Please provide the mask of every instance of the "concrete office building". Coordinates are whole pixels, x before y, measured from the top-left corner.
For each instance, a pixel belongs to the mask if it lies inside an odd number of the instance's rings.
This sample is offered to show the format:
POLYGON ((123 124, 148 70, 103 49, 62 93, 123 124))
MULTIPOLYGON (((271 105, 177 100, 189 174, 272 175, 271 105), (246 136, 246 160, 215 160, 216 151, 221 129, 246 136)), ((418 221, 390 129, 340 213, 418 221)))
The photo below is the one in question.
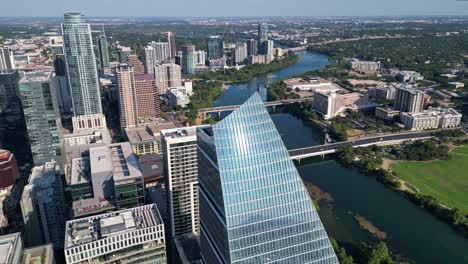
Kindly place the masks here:
POLYGON ((75 218, 92 215, 117 209, 129 208, 142 205, 144 204, 144 180, 135 155, 129 143, 123 143, 115 144, 104 146, 97 146, 89 149, 89 157, 76 158, 72 160, 70 187, 73 203, 73 214, 75 218))
POLYGON ((65 13, 64 18, 64 22, 62 25, 62 33, 64 40, 64 50, 67 67, 68 82, 70 86, 72 97, 74 116, 83 115, 102 114, 102 110, 100 90, 98 74, 96 63, 96 58, 94 52, 90 24, 86 23, 82 13, 65 13))
POLYGON ((247 53, 248 57, 253 56, 257 56, 258 54, 258 41, 254 39, 251 39, 247 41, 247 53))
POLYGON ((100 70, 101 74, 109 74, 110 72, 110 65, 108 48, 108 44, 107 39, 105 34, 101 34, 98 38, 98 49, 100 66, 100 70))
POLYGON ((365 61, 353 60, 351 63, 351 67, 354 71, 364 73, 374 73, 379 70, 381 69, 381 63, 379 62, 369 61, 365 61))
POLYGON ((247 48, 247 44, 244 42, 240 42, 242 43, 237 43, 234 52, 234 59, 236 64, 243 64, 246 59, 247 59, 248 55, 247 48))
POLYGON ((74 134, 83 130, 98 129, 106 129, 106 119, 104 115, 102 114, 95 114, 91 115, 72 116, 72 122, 74 134))
POLYGON ((154 67, 154 73, 156 84, 159 90, 159 94, 165 94, 168 87, 178 87, 182 85, 182 77, 181 75, 182 69, 179 65, 172 63, 164 63, 154 67))
POLYGON ((40 165, 52 160, 61 161, 60 136, 61 124, 58 106, 57 98, 55 93, 53 73, 49 72, 25 72, 19 83, 19 87, 21 98, 27 129, 29 141, 35 165, 40 165))
POLYGON ((170 230, 170 234, 171 238, 188 233, 199 233, 199 207, 198 184, 197 138, 196 131, 197 127, 187 127, 166 130, 161 130, 161 137, 163 156, 165 180, 167 193, 170 230))
POLYGON ((414 89, 410 86, 401 86, 397 88, 394 105, 395 109, 403 112, 407 112, 414 113, 421 112, 423 109, 425 93, 419 90, 414 89))
POLYGON ((63 248, 63 234, 65 219, 65 198, 59 169, 56 162, 46 162, 45 165, 34 167, 30 176, 28 183, 24 188, 21 200, 21 209, 23 216, 25 231, 25 236, 26 244, 30 246, 35 246, 47 243, 53 243, 55 248, 63 248))
POLYGON ((320 263, 339 264, 338 260, 320 219, 297 170, 260 96, 256 93, 235 111, 212 127, 202 127, 197 129, 199 164, 200 222, 200 245, 203 262, 212 264, 219 263, 320 263))
POLYGON ((395 87, 391 86, 385 86, 383 87, 377 87, 375 90, 375 96, 377 99, 388 100, 394 100, 396 96, 397 91, 395 87))
POLYGON ((420 73, 413 71, 393 71, 392 74, 397 80, 401 82, 412 83, 423 80, 424 78, 420 73))
POLYGON ((149 73, 153 73, 152 71, 156 65, 160 64, 169 59, 171 55, 169 43, 165 42, 151 42, 146 46, 144 50, 145 54, 145 64, 146 72, 149 73))
POLYGON ((224 40, 219 36, 210 36, 210 37, 208 40, 208 59, 218 59, 224 57, 224 40))
POLYGON ((129 55, 128 54, 127 61, 128 66, 132 67, 135 75, 141 75, 145 74, 145 71, 144 64, 139 60, 137 55, 133 54, 129 55))
POLYGON ((175 39, 175 34, 172 32, 166 32, 167 40, 168 45, 169 43, 170 58, 173 59, 174 59, 177 53, 175 39))
POLYGON ((462 114, 451 108, 431 108, 426 111, 421 112, 411 113, 402 112, 400 115, 401 122, 404 124, 407 129, 415 131, 420 130, 438 129, 455 128, 461 125, 462 114))
POLYGON ((135 92, 135 84, 133 68, 130 67, 126 64, 121 64, 116 71, 117 79, 117 85, 119 93, 119 100, 120 116, 121 128, 134 127, 137 125, 137 119, 138 121, 137 112, 137 106, 135 92))
POLYGON ((11 49, 8 47, 0 47, 0 71, 9 70, 13 70, 17 67, 15 67, 15 62, 12 49, 11 49))
POLYGON ((52 54, 54 62, 54 72, 55 70, 54 84, 56 92, 58 105, 60 113, 60 116, 64 116, 72 114, 72 110, 73 108, 71 95, 70 88, 68 84, 67 69, 66 61, 64 53, 63 36, 55 36, 50 38, 50 47, 52 54))
POLYGON ((161 137, 161 130, 170 129, 177 127, 174 123, 170 122, 164 122, 160 122, 147 124, 143 126, 132 128, 126 128, 125 133, 128 140, 132 147, 134 153, 138 156, 148 154, 162 154, 161 137))
MULTIPOLYGON (((193 45, 182 46, 182 72, 187 75, 196 73, 195 72, 195 46, 193 45)), ((208 56, 210 56, 209 54, 208 52, 208 56)))
POLYGON ((390 108, 376 107, 375 112, 375 116, 378 118, 385 120, 392 121, 396 119, 400 115, 400 111, 396 110, 390 108))
POLYGON ((155 204, 151 204, 120 211, 98 215, 91 217, 69 221, 66 222, 64 255, 65 253, 66 264, 105 263, 144 263, 167 264, 164 228, 164 224, 159 213, 158 209, 155 204))

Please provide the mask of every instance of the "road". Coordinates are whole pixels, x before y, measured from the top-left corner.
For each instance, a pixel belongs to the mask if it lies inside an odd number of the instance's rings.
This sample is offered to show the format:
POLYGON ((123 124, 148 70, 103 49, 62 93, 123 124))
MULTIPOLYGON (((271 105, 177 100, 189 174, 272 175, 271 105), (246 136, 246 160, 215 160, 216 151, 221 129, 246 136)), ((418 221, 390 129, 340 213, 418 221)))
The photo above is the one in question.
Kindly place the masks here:
POLYGON ((323 154, 334 153, 339 148, 344 146, 351 145, 354 147, 365 146, 376 144, 382 144, 386 142, 398 141, 409 140, 431 137, 435 131, 425 131, 415 132, 399 133, 385 134, 362 138, 350 141, 341 142, 323 145, 309 147, 297 149, 289 150, 289 153, 292 159, 297 159, 315 156, 323 154))

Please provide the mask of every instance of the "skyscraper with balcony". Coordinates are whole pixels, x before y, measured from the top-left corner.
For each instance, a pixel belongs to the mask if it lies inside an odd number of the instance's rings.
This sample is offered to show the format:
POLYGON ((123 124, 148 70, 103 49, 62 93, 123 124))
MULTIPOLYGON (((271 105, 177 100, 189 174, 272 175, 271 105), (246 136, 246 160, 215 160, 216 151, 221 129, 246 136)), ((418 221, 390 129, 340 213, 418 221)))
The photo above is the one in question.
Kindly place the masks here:
POLYGON ((169 59, 171 55, 170 51, 170 47, 169 43, 165 42, 156 42, 152 41, 154 42, 150 42, 144 50, 145 54, 145 64, 146 72, 149 73, 153 73, 153 67, 169 59))
POLYGON ((62 33, 64 40, 64 51, 66 62, 68 79, 72 96, 74 115, 83 115, 102 114, 100 89, 96 61, 93 47, 90 23, 86 23, 82 13, 65 13, 64 18, 64 22, 62 25, 62 33))
POLYGON ((189 45, 182 47, 182 72, 185 74, 194 74, 195 72, 195 46, 193 45, 189 45))
POLYGON ((11 70, 15 69, 15 63, 12 49, 11 49, 8 47, 0 47, 0 71, 5 70, 11 70))
POLYGON ((60 131, 61 124, 58 105, 54 83, 53 72, 26 72, 19 83, 20 94, 25 118, 29 141, 35 165, 41 165, 49 161, 53 160, 57 161, 61 160, 60 131))
POLYGON ((395 99, 394 108, 399 111, 406 112, 414 113, 421 112, 423 109, 425 93, 422 91, 415 89, 410 86, 401 86, 397 88, 395 99))
POLYGON ((197 135, 199 155, 200 228, 201 253, 204 263, 339 263, 324 228, 294 164, 291 160, 287 150, 259 95, 255 94, 226 118, 212 127, 198 128, 197 135))
POLYGON ((164 166, 164 172, 166 183, 168 212, 169 212, 169 220, 171 237, 174 237, 186 234, 199 232, 198 174, 197 151, 197 142, 196 127, 189 127, 187 128, 179 128, 164 130, 161 131, 161 137, 164 166))
POLYGON ((208 40, 208 59, 218 59, 224 57, 224 40, 219 36, 211 36, 208 40))
POLYGON ((247 41, 247 49, 248 57, 253 56, 259 55, 258 54, 258 41, 254 39, 251 39, 247 41))

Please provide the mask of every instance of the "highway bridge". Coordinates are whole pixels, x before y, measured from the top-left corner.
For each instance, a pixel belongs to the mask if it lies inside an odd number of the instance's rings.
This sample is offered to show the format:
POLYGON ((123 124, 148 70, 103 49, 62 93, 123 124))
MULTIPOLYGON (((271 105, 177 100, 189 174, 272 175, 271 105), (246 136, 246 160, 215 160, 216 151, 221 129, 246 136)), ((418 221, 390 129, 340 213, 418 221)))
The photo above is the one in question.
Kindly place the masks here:
MULTIPOLYGON (((223 112, 230 112, 235 110, 240 107, 238 106, 240 105, 233 105, 229 106, 224 106, 207 108, 199 109, 199 112, 207 114, 212 113, 217 113, 218 115, 223 112)), ((311 100, 313 98, 311 97, 306 97, 302 98, 294 99, 289 99, 277 101, 274 101, 264 102, 265 107, 275 107, 281 105, 297 103, 301 103, 307 100, 311 100)))
POLYGON ((417 132, 412 132, 398 133, 375 135, 377 136, 364 137, 349 141, 327 144, 323 145, 313 146, 297 149, 289 150, 290 157, 294 160, 299 160, 311 157, 334 153, 341 147, 350 145, 354 147, 365 147, 373 145, 384 145, 397 144, 405 141, 423 139, 432 138, 435 131, 421 131, 417 132))

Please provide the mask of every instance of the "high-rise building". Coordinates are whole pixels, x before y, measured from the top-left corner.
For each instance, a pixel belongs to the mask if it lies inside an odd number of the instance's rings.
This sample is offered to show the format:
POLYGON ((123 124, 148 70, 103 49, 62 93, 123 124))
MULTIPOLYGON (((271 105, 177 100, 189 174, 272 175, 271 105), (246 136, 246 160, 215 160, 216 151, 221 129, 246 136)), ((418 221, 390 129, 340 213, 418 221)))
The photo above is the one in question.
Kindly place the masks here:
POLYGON ((253 56, 257 56, 258 54, 258 41, 254 39, 251 39, 247 41, 247 49, 248 57, 253 56))
POLYGON ((169 44, 170 54, 170 58, 173 59, 174 59, 177 53, 175 39, 175 34, 172 32, 167 32, 167 41, 169 44))
POLYGON ((165 42, 156 42, 152 41, 154 42, 149 43, 147 47, 146 46, 144 50, 145 52, 145 65, 147 73, 152 73, 153 67, 167 60, 170 59, 171 54, 170 53, 170 47, 169 43, 165 42))
POLYGON ((172 63, 164 63, 154 67, 154 73, 157 86, 160 94, 165 94, 168 87, 177 87, 182 86, 181 69, 179 65, 172 63))
POLYGON ((207 54, 206 52, 202 50, 198 50, 197 52, 196 50, 196 65, 199 66, 204 66, 206 63, 207 54))
POLYGON ((339 263, 324 228, 297 170, 263 102, 258 94, 255 94, 226 118, 212 127, 198 128, 197 133, 199 156, 200 229, 201 252, 204 263, 339 263))
POLYGON ((171 233, 171 237, 174 237, 189 233, 199 233, 199 215, 198 176, 197 145, 196 127, 170 129, 161 131, 161 142, 163 154, 164 170, 168 203, 169 221, 171 233))
POLYGON ((67 264, 90 263, 143 263, 166 264, 166 249, 164 224, 162 220, 156 204, 151 204, 128 209, 70 221, 66 221, 64 254, 67 264))
POLYGON ((182 46, 182 72, 185 74, 194 74, 195 72, 195 46, 193 45, 182 46))
POLYGON ((270 57, 270 60, 272 60, 275 54, 274 44, 273 40, 268 40, 263 42, 262 41, 260 52, 260 54, 262 54, 270 57))
POLYGON ((258 24, 258 48, 262 55, 268 55, 262 52, 263 50, 264 52, 263 45, 264 47, 264 42, 268 41, 269 37, 268 32, 268 24, 263 22, 258 24))
POLYGON ((15 69, 15 63, 14 59, 13 52, 9 47, 0 47, 0 71, 7 70, 11 70, 15 69))
POLYGON ((129 54, 130 55, 134 53, 133 52, 131 48, 129 47, 118 45, 117 46, 117 54, 119 63, 127 63, 129 54))
POLYGON ((244 62, 247 58, 247 46, 245 42, 240 42, 242 43, 237 43, 236 46, 234 53, 235 61, 236 64, 243 64, 244 62))
POLYGON ((425 93, 419 90, 417 90, 409 86, 401 86, 397 88, 396 95, 395 97, 394 108, 403 112, 407 112, 414 113, 421 112, 423 109, 425 93))
POLYGON ((160 103, 160 96, 158 88, 153 74, 144 74, 142 75, 135 75, 135 94, 136 98, 137 108, 138 123, 141 124, 147 123, 156 118, 159 118, 161 114, 160 103))
POLYGON ((51 160, 57 161, 61 160, 60 133, 61 124, 56 94, 55 93, 53 73, 49 72, 25 72, 19 83, 19 87, 24 114, 25 118, 29 141, 35 165, 41 165, 51 160))
POLYGON ((224 40, 219 36, 211 36, 208 40, 208 58, 211 59, 218 59, 224 57, 224 40))
POLYGON ((65 13, 64 18, 64 22, 62 25, 62 33, 64 40, 64 49, 67 68, 68 80, 72 96, 74 115, 82 115, 101 114, 102 112, 100 89, 95 56, 93 46, 90 24, 86 23, 82 13, 65 13))
POLYGON ((132 55, 128 55, 127 62, 128 66, 132 67, 135 75, 141 75, 145 73, 145 71, 143 63, 139 60, 137 55, 135 54, 130 54, 132 55))
POLYGON ((54 162, 47 162, 41 166, 34 167, 30 176, 28 183, 24 188, 21 200, 21 207, 25 228, 25 236, 26 244, 30 246, 35 246, 46 243, 53 243, 55 248, 63 248, 63 234, 65 219, 65 199, 61 177, 58 165, 54 162))
POLYGON ((0 114, 12 105, 19 97, 19 90, 18 86, 19 78, 19 72, 16 70, 2 70, 0 73, 0 114))
POLYGON ((121 128, 136 127, 138 118, 137 115, 137 108, 135 93, 135 82, 133 68, 125 64, 121 64, 118 68, 116 72, 117 78, 117 85, 119 93, 119 100, 120 114, 121 128))
POLYGON ((101 34, 98 38, 98 46, 99 58, 101 74, 108 73, 110 73, 110 65, 108 48, 108 44, 107 39, 105 34, 101 34))
POLYGON ((54 78, 54 85, 56 92, 58 105, 61 116, 68 115, 72 113, 72 101, 70 89, 68 84, 66 58, 65 60, 63 41, 63 36, 54 36, 50 38, 50 47, 52 54, 54 62, 55 77, 54 78))
POLYGON ((13 154, 9 151, 8 150, 0 149, 0 189, 10 187, 14 185, 19 176, 19 174, 16 159, 13 154))
POLYGON ((151 120, 160 117, 160 106, 159 91, 153 75, 149 74, 137 75, 133 73, 133 68, 125 64, 121 64, 117 70, 117 84, 119 92, 119 97, 121 125, 122 128, 128 128, 135 127, 141 124, 147 123, 151 120))

